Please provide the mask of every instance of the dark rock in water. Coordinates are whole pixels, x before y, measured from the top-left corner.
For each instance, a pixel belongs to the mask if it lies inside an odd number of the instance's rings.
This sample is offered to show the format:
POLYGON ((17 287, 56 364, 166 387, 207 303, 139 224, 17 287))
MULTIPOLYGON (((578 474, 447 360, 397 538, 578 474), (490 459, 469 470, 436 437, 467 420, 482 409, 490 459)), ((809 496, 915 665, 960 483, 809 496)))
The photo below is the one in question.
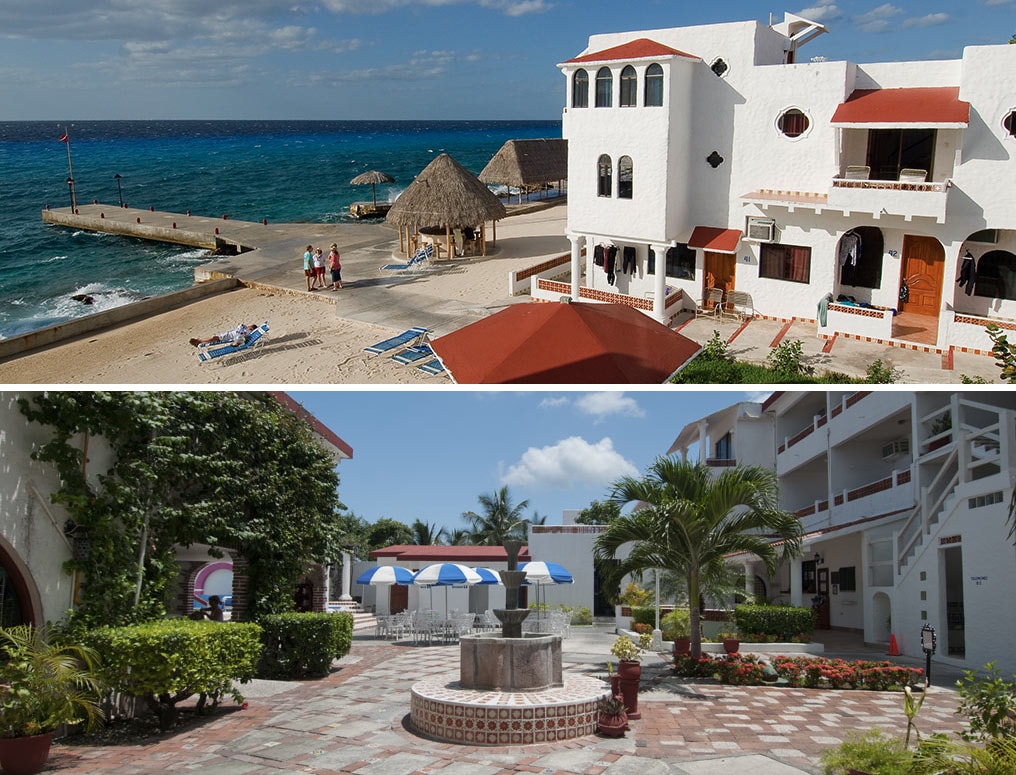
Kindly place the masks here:
POLYGON ((78 294, 71 296, 72 300, 78 301, 84 303, 82 304, 90 305, 94 303, 94 296, 87 294, 78 294))

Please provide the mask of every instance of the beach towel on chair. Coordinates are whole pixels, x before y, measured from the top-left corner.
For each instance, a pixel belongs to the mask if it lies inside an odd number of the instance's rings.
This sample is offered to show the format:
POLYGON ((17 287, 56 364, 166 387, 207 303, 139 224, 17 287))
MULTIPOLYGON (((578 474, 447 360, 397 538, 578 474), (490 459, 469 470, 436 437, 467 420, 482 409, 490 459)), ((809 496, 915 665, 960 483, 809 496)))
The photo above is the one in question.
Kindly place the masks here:
POLYGON ((202 345, 203 350, 198 353, 198 360, 203 363, 218 359, 223 359, 228 356, 256 348, 262 346, 267 338, 269 325, 267 321, 244 336, 236 338, 230 343, 216 343, 202 345))

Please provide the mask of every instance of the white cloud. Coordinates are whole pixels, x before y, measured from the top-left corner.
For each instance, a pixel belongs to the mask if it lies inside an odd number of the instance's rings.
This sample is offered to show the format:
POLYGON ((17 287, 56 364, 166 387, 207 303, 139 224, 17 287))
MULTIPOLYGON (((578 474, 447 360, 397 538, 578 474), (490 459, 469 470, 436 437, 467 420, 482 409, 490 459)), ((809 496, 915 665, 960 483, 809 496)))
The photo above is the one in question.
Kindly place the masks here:
POLYGON ((843 15, 839 7, 835 4, 835 0, 819 0, 812 6, 796 12, 795 14, 811 21, 822 22, 838 18, 843 15))
POLYGON ((524 452, 518 462, 510 466, 502 478, 502 483, 507 485, 531 487, 539 489, 558 488, 568 488, 578 485, 601 485, 605 488, 622 476, 639 476, 639 470, 614 449, 612 440, 607 436, 593 445, 581 437, 573 436, 560 441, 553 445, 537 448, 531 447, 524 452))
POLYGON ((576 408, 583 413, 591 415, 600 420, 612 415, 621 415, 633 417, 644 417, 645 413, 635 399, 620 392, 605 392, 588 393, 582 396, 575 401, 576 408))
POLYGON ((538 405, 541 408, 546 408, 553 409, 568 405, 570 402, 570 398, 563 396, 559 396, 557 397, 547 397, 542 399, 538 405))
POLYGON ((905 28, 925 28, 945 24, 951 21, 950 15, 946 13, 933 13, 920 17, 910 18, 903 21, 902 26, 905 28))
POLYGON ((863 32, 874 33, 884 33, 891 29, 890 19, 903 13, 903 10, 889 3, 877 7, 867 13, 853 17, 853 21, 863 32))

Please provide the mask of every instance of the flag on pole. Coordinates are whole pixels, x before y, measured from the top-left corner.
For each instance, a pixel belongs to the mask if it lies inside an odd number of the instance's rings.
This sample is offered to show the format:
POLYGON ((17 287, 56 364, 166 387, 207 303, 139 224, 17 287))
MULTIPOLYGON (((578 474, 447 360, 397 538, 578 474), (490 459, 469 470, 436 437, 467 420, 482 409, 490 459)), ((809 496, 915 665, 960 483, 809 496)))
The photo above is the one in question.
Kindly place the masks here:
POLYGON ((65 142, 65 143, 69 142, 69 137, 67 132, 65 131, 61 136, 59 139, 60 142, 65 142))

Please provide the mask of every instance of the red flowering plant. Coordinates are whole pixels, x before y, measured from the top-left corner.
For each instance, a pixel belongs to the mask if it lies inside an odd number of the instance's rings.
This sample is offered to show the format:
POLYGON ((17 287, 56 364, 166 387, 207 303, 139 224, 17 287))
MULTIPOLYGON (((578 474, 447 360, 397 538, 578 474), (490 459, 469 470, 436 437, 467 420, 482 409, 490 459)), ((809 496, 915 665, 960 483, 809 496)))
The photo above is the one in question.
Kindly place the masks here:
POLYGON ((714 660, 709 656, 695 657, 688 654, 674 656, 674 673, 679 676, 688 677, 707 677, 711 676, 715 673, 714 660))
POLYGON ((715 660, 716 675, 722 682, 734 685, 758 685, 762 683, 763 673, 763 662, 759 657, 748 654, 730 654, 723 658, 715 660))

